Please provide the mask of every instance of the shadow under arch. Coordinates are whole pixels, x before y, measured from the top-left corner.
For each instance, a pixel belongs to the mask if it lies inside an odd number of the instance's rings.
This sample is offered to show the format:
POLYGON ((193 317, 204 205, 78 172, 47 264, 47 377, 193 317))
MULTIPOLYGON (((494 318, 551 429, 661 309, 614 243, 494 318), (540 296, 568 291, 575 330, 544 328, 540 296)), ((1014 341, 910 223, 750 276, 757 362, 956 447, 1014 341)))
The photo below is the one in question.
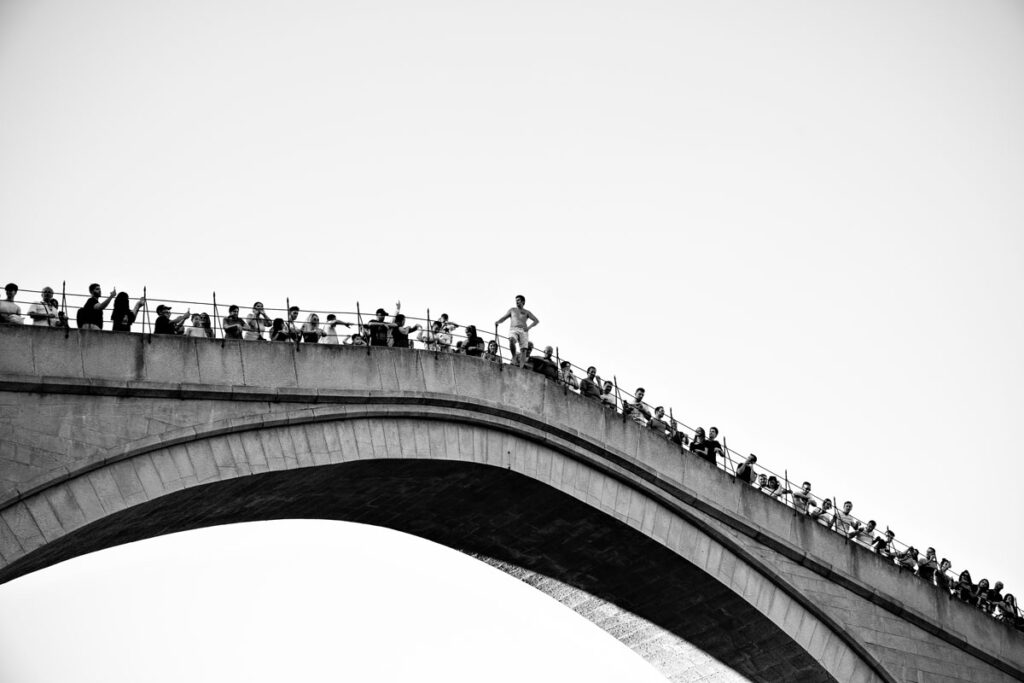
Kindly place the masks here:
POLYGON ((475 556, 516 575, 520 570, 541 575, 596 597, 593 614, 582 613, 643 656, 672 680, 690 680, 696 663, 678 660, 679 650, 672 642, 685 641, 739 674, 755 681, 834 681, 833 677, 785 632, 728 587, 655 540, 574 497, 513 470, 484 464, 449 460, 375 459, 255 474, 189 487, 114 513, 51 542, 3 570, 6 580, 88 552, 155 536, 221 524, 272 519, 328 519, 369 524, 409 533, 475 556), (618 618, 607 619, 609 604, 618 609, 618 618))

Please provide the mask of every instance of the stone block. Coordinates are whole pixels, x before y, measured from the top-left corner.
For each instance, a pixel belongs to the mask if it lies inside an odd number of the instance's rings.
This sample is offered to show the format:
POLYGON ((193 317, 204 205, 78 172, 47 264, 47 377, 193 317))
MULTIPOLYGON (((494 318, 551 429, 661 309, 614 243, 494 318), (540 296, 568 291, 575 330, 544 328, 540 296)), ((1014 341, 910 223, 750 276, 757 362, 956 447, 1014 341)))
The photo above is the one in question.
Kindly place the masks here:
POLYGON ((2 515, 0 515, 0 558, 5 564, 9 564, 23 556, 25 552, 19 540, 7 524, 2 515))
POLYGON ((293 353, 293 365, 296 375, 298 386, 320 390, 331 389, 356 392, 377 391, 381 389, 380 375, 374 356, 367 353, 366 348, 318 346, 293 353))
POLYGON ((215 460, 212 447, 208 438, 184 444, 185 449, 196 476, 197 483, 202 484, 217 481, 221 476, 215 460))
POLYGON ((184 338, 153 334, 151 339, 147 336, 146 341, 141 344, 144 366, 141 375, 146 381, 171 384, 201 384, 195 340, 184 338))
MULTIPOLYGON (((427 390, 420 363, 421 353, 413 350, 397 350, 389 355, 398 385, 396 391, 415 394, 424 394, 427 390)), ((381 381, 383 387, 383 377, 381 381)))
POLYGON ((70 532, 85 525, 88 521, 84 513, 75 500, 67 481, 65 483, 47 488, 40 495, 46 499, 54 513, 62 530, 66 533, 70 532))
POLYGON ((111 514, 119 511, 129 506, 125 501, 109 468, 102 468, 93 471, 85 476, 91 483, 99 499, 106 514, 111 514))
POLYGON ((84 375, 89 378, 125 381, 143 379, 144 361, 144 335, 116 332, 97 334, 79 334, 79 344, 84 375))
POLYGON ((130 461, 135 470, 136 476, 141 484, 147 499, 152 500, 158 498, 166 493, 165 487, 155 464, 151 456, 148 454, 133 457, 130 461))
POLYGON ((212 343, 197 343, 195 347, 197 359, 200 381, 207 384, 228 385, 245 385, 245 378, 242 362, 242 346, 251 343, 243 340, 220 340, 212 343))
POLYGON ((454 371, 451 354, 429 352, 425 351, 417 353, 419 366, 421 371, 425 388, 427 393, 448 394, 454 393, 456 385, 454 371))
POLYGON ((82 511, 88 523, 98 520, 106 515, 103 505, 90 480, 84 476, 78 476, 65 483, 75 502, 82 511))
POLYGON ((38 494, 28 497, 23 501, 35 521, 36 525, 46 542, 51 542, 61 537, 65 534, 55 513, 44 496, 38 494))
POLYGON ((12 337, 5 333, 0 335, 0 358, 4 364, 5 374, 34 374, 46 377, 58 377, 85 378, 85 374, 81 352, 82 338, 85 334, 72 329, 66 338, 62 330, 39 329, 29 331, 29 335, 24 335, 24 330, 18 330, 19 334, 12 337), (14 348, 9 348, 13 344, 18 345, 14 348), (26 353, 32 354, 27 358, 26 353))
POLYGON ((269 342, 265 343, 257 342, 239 345, 240 352, 245 386, 252 387, 294 388, 300 386, 312 390, 320 386, 310 377, 304 378, 306 381, 300 385, 297 375, 297 365, 309 365, 308 354, 304 355, 301 362, 297 362, 297 354, 294 348, 294 344, 269 342))

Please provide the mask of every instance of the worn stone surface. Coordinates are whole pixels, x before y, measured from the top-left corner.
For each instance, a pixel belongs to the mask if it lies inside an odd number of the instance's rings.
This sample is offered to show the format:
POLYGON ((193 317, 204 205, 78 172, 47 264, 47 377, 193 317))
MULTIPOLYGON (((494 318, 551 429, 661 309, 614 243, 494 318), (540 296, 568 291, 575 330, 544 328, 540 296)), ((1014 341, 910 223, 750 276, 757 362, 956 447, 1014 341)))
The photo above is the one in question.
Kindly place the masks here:
POLYGON ((684 458, 667 442, 529 372, 450 355, 387 349, 374 350, 153 338, 127 334, 69 335, 26 327, 0 329, 0 581, 93 549, 161 533, 233 521, 293 516, 350 519, 402 529, 488 558, 555 596, 573 594, 574 607, 651 660, 673 680, 702 680, 722 664, 754 680, 1024 680, 1024 641, 1019 634, 947 598, 870 554, 696 459, 684 458))

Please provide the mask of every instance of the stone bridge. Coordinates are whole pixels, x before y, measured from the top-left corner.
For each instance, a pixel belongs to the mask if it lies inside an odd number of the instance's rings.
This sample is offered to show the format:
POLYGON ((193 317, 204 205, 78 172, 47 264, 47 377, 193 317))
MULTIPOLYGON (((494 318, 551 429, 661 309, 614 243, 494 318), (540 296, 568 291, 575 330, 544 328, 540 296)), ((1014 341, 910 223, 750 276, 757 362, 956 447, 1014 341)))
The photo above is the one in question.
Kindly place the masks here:
POLYGON ((83 333, 11 326, 0 329, 0 582, 94 550, 158 535, 217 524, 283 518, 319 518, 351 521, 398 529, 469 553, 531 583, 606 629, 674 680, 837 681, 1024 681, 1024 635, 948 597, 890 563, 693 457, 684 456, 665 439, 531 372, 463 356, 422 351, 173 338, 110 332, 83 333))

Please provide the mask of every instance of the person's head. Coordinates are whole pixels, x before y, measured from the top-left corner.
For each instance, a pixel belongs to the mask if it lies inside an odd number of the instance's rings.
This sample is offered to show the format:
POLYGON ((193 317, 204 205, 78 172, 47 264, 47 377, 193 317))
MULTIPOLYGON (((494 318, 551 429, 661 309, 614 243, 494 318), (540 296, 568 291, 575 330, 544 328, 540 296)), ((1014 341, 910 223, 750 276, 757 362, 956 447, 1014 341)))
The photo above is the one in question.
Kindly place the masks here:
POLYGON ((517 307, 523 307, 525 304, 525 300, 526 302, 525 296, 521 295, 516 295, 515 300, 517 307))
POLYGON ((91 295, 95 297, 99 297, 102 292, 101 286, 97 283, 93 283, 89 285, 88 291, 91 295))
POLYGON ((822 507, 822 511, 826 511, 832 508, 832 500, 827 498, 823 500, 822 507))
POLYGON ((989 582, 987 578, 982 578, 978 583, 978 588, 982 590, 987 590, 989 587, 989 582))
POLYGON ((779 484, 777 477, 773 475, 768 477, 768 485, 773 488, 778 486, 779 484))
POLYGON ((209 326, 211 321, 210 322, 210 317, 208 313, 204 312, 199 314, 201 322, 204 326, 209 326))
POLYGON ((496 354, 498 350, 498 344, 493 340, 488 342, 487 348, 489 354, 496 354))
POLYGON ((587 369, 587 377, 592 380, 596 375, 596 367, 594 366, 589 366, 587 369))
POLYGON ((893 530, 889 529, 887 529, 885 533, 886 539, 886 540, 891 542, 894 539, 895 535, 893 530))
POLYGON ((637 402, 642 401, 645 395, 645 389, 642 387, 638 387, 635 392, 635 397, 637 402))
POLYGON ((42 297, 43 301, 49 302, 53 298, 54 292, 52 288, 46 285, 42 290, 42 297))
POLYGON ((1000 591, 1002 590, 1004 586, 1003 582, 999 581, 996 581, 993 587, 994 591, 1000 591))
POLYGON ((851 501, 845 501, 843 505, 843 511, 848 514, 849 514, 852 509, 853 505, 851 501))
POLYGON ((475 325, 470 325, 466 327, 467 337, 471 338, 476 337, 477 333, 477 329, 476 329, 475 325))
POLYGON ((262 312, 264 309, 264 305, 261 301, 256 301, 253 305, 253 311, 256 312, 262 312))
POLYGON ((719 432, 717 428, 717 427, 712 426, 709 431, 709 438, 714 440, 717 436, 719 432))
POLYGON ((272 323, 271 332, 279 332, 283 330, 284 326, 284 320, 281 318, 275 318, 272 323))
POLYGON ((5 292, 8 299, 13 299, 16 294, 18 293, 19 289, 18 285, 12 282, 5 285, 5 292))
POLYGON ((762 487, 767 485, 767 476, 764 474, 759 474, 758 477, 757 481, 758 485, 762 487))
POLYGON ((951 567, 951 562, 946 558, 942 558, 940 565, 940 570, 944 572, 951 567))
POLYGON ((655 408, 655 416, 659 418, 663 418, 665 414, 665 410, 663 406, 659 406, 655 408))
POLYGON ((439 321, 435 321, 432 325, 432 330, 433 332, 437 332, 441 331, 442 327, 442 323, 439 321))
POLYGON ((439 319, 442 323, 448 323, 449 321, 449 317, 447 313, 442 313, 439 319))
POLYGON ((701 440, 705 439, 705 431, 703 427, 698 427, 695 431, 694 438, 697 439, 701 439, 701 440))
POLYGON ((308 317, 308 323, 312 326, 317 326, 319 323, 319 316, 315 313, 310 313, 308 317))
POLYGON ((405 325, 405 318, 404 314, 397 313, 394 318, 395 324, 400 327, 405 325))
POLYGON ((1009 593, 1004 596, 1003 601, 1007 606, 1011 614, 1012 614, 1016 611, 1017 603, 1016 599, 1014 595, 1009 593))
POLYGON ((876 527, 876 521, 874 520, 869 520, 866 526, 865 531, 867 533, 869 533, 873 531, 876 527))
POLYGON ((610 381, 605 381, 604 383, 604 387, 603 388, 605 394, 610 393, 613 387, 613 383, 610 381))
POLYGON ((383 321, 387 314, 386 310, 382 308, 378 308, 376 311, 376 316, 378 320, 379 321, 383 321))
POLYGON ((960 573, 959 578, 960 581, 970 583, 971 581, 971 576, 968 570, 965 569, 960 573))
POLYGON ((163 305, 159 305, 157 308, 157 314, 169 317, 172 310, 171 306, 163 305))
POLYGON ((549 345, 544 348, 544 357, 549 360, 552 356, 554 352, 554 350, 552 346, 549 345))
POLYGON ((326 318, 326 322, 329 323, 334 323, 337 319, 336 315, 334 314, 328 314, 326 318))
POLYGON ((231 305, 230 307, 229 305, 229 315, 235 316, 239 314, 239 310, 240 312, 239 306, 235 305, 231 305))
POLYGON ((929 559, 936 559, 936 551, 934 547, 930 547, 926 549, 926 557, 929 559))
POLYGON ((202 326, 202 316, 199 312, 195 314, 192 314, 191 318, 191 322, 193 326, 198 327, 202 326))
MULTIPOLYGON (((127 311, 130 307, 128 294, 123 291, 116 295, 114 302, 114 310, 117 314, 122 311, 127 311)), ((45 297, 45 291, 44 293, 44 299, 45 297)))
POLYGON ((297 319, 300 311, 300 308, 296 306, 293 306, 288 309, 288 315, 289 321, 293 321, 297 319))
POLYGON ((811 483, 807 481, 805 481, 802 485, 802 489, 804 493, 809 493, 811 490, 811 483))

